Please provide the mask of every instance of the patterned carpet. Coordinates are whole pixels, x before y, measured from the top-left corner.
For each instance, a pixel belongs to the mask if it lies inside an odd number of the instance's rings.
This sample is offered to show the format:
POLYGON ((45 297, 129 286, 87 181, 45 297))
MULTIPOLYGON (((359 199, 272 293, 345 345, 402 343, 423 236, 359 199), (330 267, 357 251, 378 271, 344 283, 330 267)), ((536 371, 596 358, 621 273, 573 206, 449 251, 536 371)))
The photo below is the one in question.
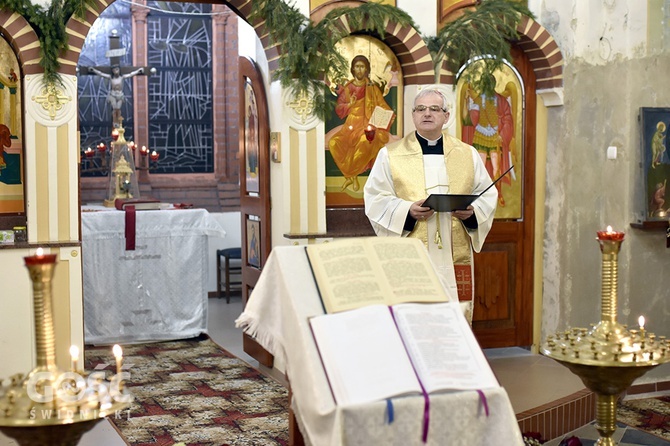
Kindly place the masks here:
POLYGON ((623 401, 619 404, 617 412, 617 420, 630 426, 644 431, 666 440, 670 441, 670 396, 662 396, 662 397, 623 401))
MULTIPOLYGON (((189 446, 267 446, 288 444, 288 394, 285 388, 221 348, 207 337, 203 336, 194 339, 127 346, 123 348, 124 370, 132 375, 126 385, 135 398, 128 414, 119 419, 111 420, 129 445, 136 446, 170 446, 182 442, 189 446)), ((85 353, 86 369, 90 371, 100 364, 106 364, 106 369, 115 371, 115 362, 110 347, 87 347, 85 353)))

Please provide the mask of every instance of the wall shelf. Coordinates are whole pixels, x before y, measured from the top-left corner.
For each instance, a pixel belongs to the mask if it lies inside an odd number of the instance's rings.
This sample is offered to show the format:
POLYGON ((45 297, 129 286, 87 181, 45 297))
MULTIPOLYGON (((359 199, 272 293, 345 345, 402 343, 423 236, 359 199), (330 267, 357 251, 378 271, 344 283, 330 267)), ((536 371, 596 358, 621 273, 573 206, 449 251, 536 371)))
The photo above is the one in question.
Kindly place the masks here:
POLYGON ((666 220, 650 220, 646 221, 632 223, 629 225, 633 228, 648 231, 664 231, 668 229, 669 222, 666 220))

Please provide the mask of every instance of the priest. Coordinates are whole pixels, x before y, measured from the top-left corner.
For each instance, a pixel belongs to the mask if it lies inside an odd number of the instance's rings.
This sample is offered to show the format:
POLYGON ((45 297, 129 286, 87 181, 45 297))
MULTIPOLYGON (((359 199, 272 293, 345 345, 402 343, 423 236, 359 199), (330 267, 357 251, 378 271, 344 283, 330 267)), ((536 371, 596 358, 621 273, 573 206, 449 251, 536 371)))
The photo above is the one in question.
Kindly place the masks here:
POLYGON ((364 188, 365 211, 377 236, 416 237, 422 240, 445 287, 453 298, 458 297, 468 320, 472 322, 474 287, 473 264, 473 251, 479 252, 492 225, 497 203, 497 190, 491 187, 465 209, 451 212, 436 212, 429 207, 421 206, 429 194, 478 194, 491 185, 492 181, 476 149, 449 135, 442 129, 449 117, 448 102, 444 94, 433 86, 420 91, 414 99, 412 116, 416 131, 380 150, 364 188))

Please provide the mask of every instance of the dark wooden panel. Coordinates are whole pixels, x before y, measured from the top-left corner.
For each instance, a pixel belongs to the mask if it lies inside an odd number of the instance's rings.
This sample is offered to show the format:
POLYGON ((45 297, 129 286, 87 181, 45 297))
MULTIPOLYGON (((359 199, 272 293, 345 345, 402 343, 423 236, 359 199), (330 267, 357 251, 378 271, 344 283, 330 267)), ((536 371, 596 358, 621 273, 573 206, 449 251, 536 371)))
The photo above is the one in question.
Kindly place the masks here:
POLYGON ((514 245, 506 245, 507 250, 489 251, 481 253, 478 260, 475 264, 475 283, 485 284, 475 290, 475 301, 473 317, 473 322, 477 322, 480 327, 487 326, 491 327, 493 322, 512 321, 512 301, 509 297, 513 296, 511 286, 514 282, 513 270, 510 266, 514 263, 514 245), (477 267, 481 264, 485 264, 487 268, 477 267))

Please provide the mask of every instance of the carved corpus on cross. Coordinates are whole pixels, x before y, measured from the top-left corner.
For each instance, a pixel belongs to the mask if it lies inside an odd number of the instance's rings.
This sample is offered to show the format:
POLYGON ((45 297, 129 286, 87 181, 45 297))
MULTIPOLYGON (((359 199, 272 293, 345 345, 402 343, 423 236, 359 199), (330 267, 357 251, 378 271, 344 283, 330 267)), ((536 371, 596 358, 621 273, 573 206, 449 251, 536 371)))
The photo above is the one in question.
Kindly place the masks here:
POLYGON ((107 98, 107 102, 112 106, 112 124, 114 128, 120 128, 123 117, 121 115, 121 107, 125 99, 123 88, 125 79, 140 75, 153 74, 156 70, 147 66, 137 67, 120 65, 121 57, 125 55, 127 50, 120 45, 120 37, 116 30, 112 30, 109 40, 109 49, 106 53, 106 57, 110 58, 110 66, 97 66, 93 67, 83 66, 78 66, 79 74, 86 75, 92 74, 100 76, 109 80, 109 92, 107 98))

